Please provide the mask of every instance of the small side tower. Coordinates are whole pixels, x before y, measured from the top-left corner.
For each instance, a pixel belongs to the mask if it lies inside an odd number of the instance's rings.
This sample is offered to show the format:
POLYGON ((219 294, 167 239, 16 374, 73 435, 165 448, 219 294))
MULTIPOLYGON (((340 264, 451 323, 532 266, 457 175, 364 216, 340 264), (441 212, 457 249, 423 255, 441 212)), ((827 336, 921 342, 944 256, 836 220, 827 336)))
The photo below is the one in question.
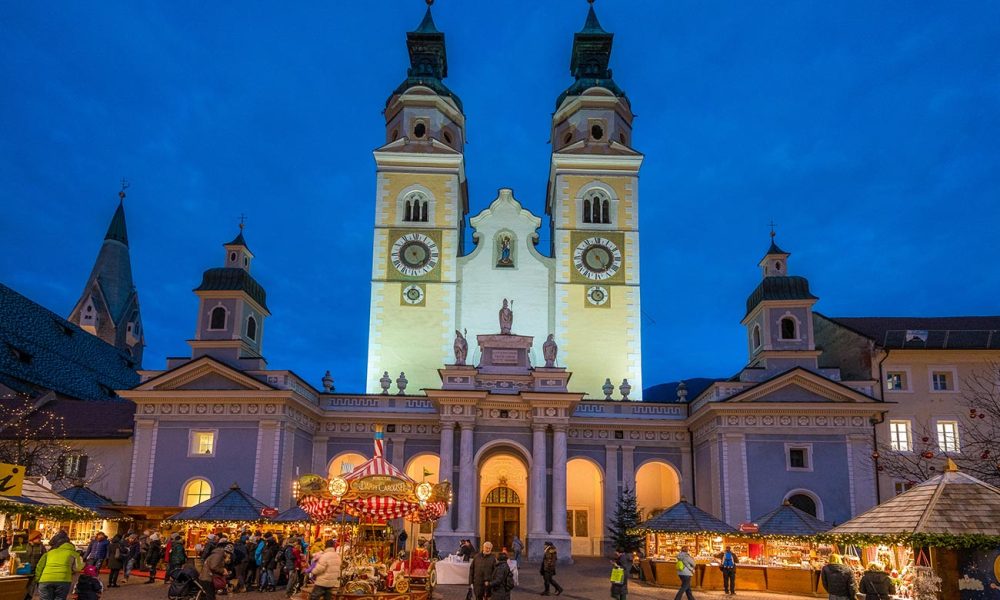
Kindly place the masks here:
POLYGON ((262 355, 262 344, 264 320, 271 315, 266 305, 266 291, 251 275, 250 271, 253 255, 247 245, 243 235, 244 226, 241 222, 239 234, 230 242, 224 245, 225 250, 224 267, 205 270, 201 285, 193 290, 200 299, 195 340, 189 340, 193 359, 206 355, 241 369, 265 369, 266 362, 262 355))
POLYGON ((133 281, 124 207, 127 183, 123 180, 119 196, 119 204, 110 223, 93 268, 81 295, 67 319, 108 343, 115 346, 130 356, 136 368, 141 368, 144 343, 144 338, 137 291, 133 281))

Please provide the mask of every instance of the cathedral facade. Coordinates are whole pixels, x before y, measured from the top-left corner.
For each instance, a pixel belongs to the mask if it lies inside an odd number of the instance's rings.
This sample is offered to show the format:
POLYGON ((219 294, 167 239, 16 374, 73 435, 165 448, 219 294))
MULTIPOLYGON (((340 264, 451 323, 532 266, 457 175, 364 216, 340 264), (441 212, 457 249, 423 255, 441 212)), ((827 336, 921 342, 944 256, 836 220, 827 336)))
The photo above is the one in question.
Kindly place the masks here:
MULTIPOLYGON (((267 504, 284 510, 294 504, 294 480, 307 473, 338 475, 371 458, 374 427, 384 425, 386 457, 413 477, 452 481, 455 502, 433 531, 441 550, 451 550, 462 537, 507 546, 515 534, 526 540, 529 557, 538 557, 543 542, 553 541, 563 557, 604 554, 608 549, 607 525, 621 492, 633 489, 646 516, 684 499, 736 526, 789 502, 825 521, 842 523, 900 490, 900 483, 879 470, 879 452, 913 452, 920 423, 927 423, 936 461, 959 450, 961 381, 983 361, 1000 358, 1000 317, 920 319, 836 318, 814 312, 819 300, 773 238, 757 265, 762 279, 745 304, 746 364, 731 377, 688 388, 684 381, 643 398, 640 341, 638 175, 643 156, 631 147, 633 117, 628 99, 610 75, 611 34, 602 29, 592 8, 572 43, 572 85, 558 97, 551 130, 552 153, 545 208, 552 248, 537 248, 543 219, 524 209, 510 189, 501 189, 489 205, 471 217, 464 168, 465 117, 459 97, 444 84, 447 68, 444 40, 428 12, 418 28, 408 34, 409 74, 387 101, 385 143, 375 153, 376 185, 367 384, 364 394, 337 393, 329 376, 313 382, 266 365, 264 335, 270 315, 265 288, 251 273, 253 257, 242 231, 221 250, 219 265, 205 271, 191 308, 197 331, 189 356, 168 359, 164 369, 139 371, 141 382, 116 393, 135 407, 127 480, 98 482, 102 494, 133 506, 190 506, 237 484, 267 504), (464 248, 466 218, 475 245, 464 248)), ((87 287, 65 326, 97 334, 130 361, 142 358, 138 298, 132 283, 123 210, 118 208, 87 287)))

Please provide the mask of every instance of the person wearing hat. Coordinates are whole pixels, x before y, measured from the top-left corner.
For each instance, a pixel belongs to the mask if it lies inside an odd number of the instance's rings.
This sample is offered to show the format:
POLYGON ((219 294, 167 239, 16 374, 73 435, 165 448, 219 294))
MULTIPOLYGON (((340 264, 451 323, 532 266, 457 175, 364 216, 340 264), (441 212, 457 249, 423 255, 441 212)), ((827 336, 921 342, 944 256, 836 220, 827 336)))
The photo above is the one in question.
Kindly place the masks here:
POLYGON ((95 565, 87 565, 84 568, 77 582, 75 589, 77 600, 98 600, 101 596, 104 590, 102 582, 98 579, 98 567, 95 565))
POLYGON ((550 595, 550 589, 555 589, 555 595, 561 595, 563 591, 562 587, 554 578, 556 571, 556 564, 558 559, 556 548, 549 540, 544 543, 544 551, 540 573, 542 575, 544 583, 544 590, 540 595, 550 595))
MULTIPOLYGON (((25 551, 24 564, 28 566, 32 575, 35 571, 37 566, 41 558, 47 550, 42 542, 42 535, 40 531, 36 530, 31 530, 28 534, 28 543, 25 551)), ((33 597, 37 587, 37 581, 33 578, 29 583, 26 592, 26 598, 33 597)))
POLYGON ((35 570, 35 580, 38 585, 39 600, 66 600, 70 592, 73 576, 83 568, 83 561, 75 546, 71 543, 66 532, 61 530, 50 539, 50 550, 41 557, 35 570))
POLYGON ((108 588, 120 587, 118 584, 118 578, 125 564, 125 559, 128 554, 128 547, 123 542, 121 534, 117 534, 111 539, 108 551, 108 565, 109 571, 108 584, 108 588))
POLYGON ((162 546, 158 532, 152 532, 148 538, 148 545, 146 553, 146 565, 149 571, 149 578, 144 584, 151 584, 155 582, 157 566, 162 559, 162 546))
POLYGON ((183 539, 180 533, 175 533, 171 535, 170 549, 167 556, 168 562, 165 578, 165 583, 170 581, 175 571, 184 567, 187 561, 187 555, 183 539))
POLYGON ((216 592, 220 589, 225 589, 227 576, 226 563, 228 557, 231 557, 234 549, 230 543, 224 546, 220 545, 216 546, 204 561, 199 576, 199 580, 205 591, 206 600, 215 600, 216 592))

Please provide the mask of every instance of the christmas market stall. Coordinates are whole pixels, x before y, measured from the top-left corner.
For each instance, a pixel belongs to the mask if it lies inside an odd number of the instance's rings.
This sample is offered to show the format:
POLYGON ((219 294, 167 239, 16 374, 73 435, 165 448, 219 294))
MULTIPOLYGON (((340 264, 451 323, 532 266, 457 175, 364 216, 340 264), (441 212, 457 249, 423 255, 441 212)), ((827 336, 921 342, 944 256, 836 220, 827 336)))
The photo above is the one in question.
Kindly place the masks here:
POLYGON ((88 521, 67 521, 59 524, 60 528, 66 530, 73 542, 78 545, 85 545, 97 532, 103 532, 110 538, 119 533, 124 533, 133 519, 116 509, 112 500, 96 492, 83 484, 79 483, 69 488, 60 491, 59 495, 81 506, 90 510, 96 515, 96 519, 88 521))
MULTIPOLYGON (((708 589, 722 589, 722 579, 718 568, 707 568, 713 563, 718 564, 718 557, 729 544, 740 557, 747 555, 747 540, 739 537, 738 530, 682 499, 681 501, 641 524, 636 531, 645 536, 646 558, 640 564, 646 580, 659 585, 676 587, 680 585, 675 558, 683 545, 697 562, 697 570, 691 585, 708 589)), ((740 570, 740 585, 743 590, 762 590, 766 588, 763 567, 749 566, 740 570)))
MULTIPOLYGON (((91 523, 100 518, 94 512, 52 491, 45 478, 27 477, 23 481, 21 496, 0 496, 0 528, 12 535, 14 549, 18 551, 25 550, 28 530, 39 530, 46 541, 62 528, 69 530, 81 523, 91 523)), ((71 538, 77 545, 86 544, 90 540, 71 538)))
POLYGON ((244 529, 265 530, 274 525, 270 519, 279 515, 277 511, 242 490, 235 482, 228 490, 171 516, 162 522, 161 527, 165 529, 181 528, 186 547, 193 547, 204 540, 208 534, 224 532, 231 535, 236 535, 244 529))
POLYGON ((781 506, 747 524, 741 526, 741 531, 753 535, 749 541, 747 558, 741 560, 741 568, 750 564, 764 565, 767 591, 800 594, 816 594, 820 579, 819 573, 834 548, 829 544, 816 542, 815 536, 830 530, 832 526, 793 506, 786 500, 781 506))
POLYGON ((897 596, 922 600, 938 597, 948 600, 992 598, 1000 582, 1000 489, 959 471, 949 458, 944 472, 921 483, 820 536, 824 540, 835 544, 857 570, 874 563, 891 571, 897 596))
POLYGON ((357 518, 351 537, 344 545, 342 564, 342 585, 338 591, 338 598, 375 598, 387 600, 426 600, 430 598, 435 582, 435 566, 427 550, 419 547, 409 554, 393 552, 396 535, 389 522, 400 519, 413 526, 422 522, 433 522, 446 512, 451 500, 450 484, 446 482, 436 484, 415 481, 385 459, 382 427, 375 426, 374 457, 346 474, 327 480, 317 475, 306 475, 299 479, 299 505, 314 522, 322 524, 345 523, 349 515, 357 518))

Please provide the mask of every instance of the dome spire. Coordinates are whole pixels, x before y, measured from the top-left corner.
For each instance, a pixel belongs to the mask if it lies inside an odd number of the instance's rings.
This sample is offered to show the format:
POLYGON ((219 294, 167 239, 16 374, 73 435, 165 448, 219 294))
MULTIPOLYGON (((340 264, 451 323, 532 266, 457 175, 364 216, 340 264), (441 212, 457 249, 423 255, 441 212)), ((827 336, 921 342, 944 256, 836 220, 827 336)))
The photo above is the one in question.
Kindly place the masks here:
POLYGON ((610 91, 616 96, 625 98, 625 94, 614 81, 609 66, 613 38, 613 34, 605 30, 598 20, 592 1, 588 0, 588 13, 583 28, 574 35, 570 68, 570 72, 576 81, 557 98, 557 110, 566 97, 582 95, 588 88, 602 87, 610 91))

